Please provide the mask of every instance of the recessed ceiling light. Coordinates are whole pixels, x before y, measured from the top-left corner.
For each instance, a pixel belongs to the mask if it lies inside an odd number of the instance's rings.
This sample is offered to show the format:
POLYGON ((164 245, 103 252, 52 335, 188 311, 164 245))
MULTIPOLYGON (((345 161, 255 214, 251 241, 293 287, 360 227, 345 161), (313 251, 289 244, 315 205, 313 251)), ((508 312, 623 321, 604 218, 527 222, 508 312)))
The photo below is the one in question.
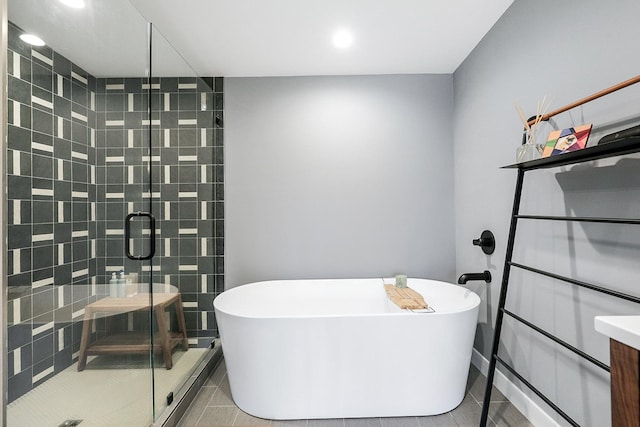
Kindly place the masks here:
POLYGON ((76 9, 84 8, 85 6, 85 1, 83 0, 60 0, 60 2, 72 8, 78 8, 76 9))
POLYGON ((43 46, 46 44, 45 43, 42 39, 35 35, 31 34, 23 34, 19 36, 21 40, 22 40, 27 43, 36 46, 43 46))
POLYGON ((353 43, 353 38, 350 32, 346 30, 339 30, 334 34, 333 41, 334 45, 339 48, 343 49, 348 47, 353 43))

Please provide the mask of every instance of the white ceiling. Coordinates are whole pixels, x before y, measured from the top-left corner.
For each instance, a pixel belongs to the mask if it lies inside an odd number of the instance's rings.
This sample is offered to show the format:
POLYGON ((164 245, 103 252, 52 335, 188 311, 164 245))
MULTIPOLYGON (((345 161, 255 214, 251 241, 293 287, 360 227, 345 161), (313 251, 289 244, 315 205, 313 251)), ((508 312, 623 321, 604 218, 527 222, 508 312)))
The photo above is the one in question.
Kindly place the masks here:
POLYGON ((87 9, 70 11, 55 0, 9 0, 9 18, 25 29, 42 34, 48 44, 96 76, 144 76, 146 30, 144 20, 137 16, 131 4, 165 36, 181 55, 176 54, 160 37, 154 37, 154 75, 185 75, 180 55, 202 76, 277 76, 429 73, 453 73, 514 0, 128 0, 87 0, 87 9), (342 28, 350 29, 355 42, 349 49, 339 50, 331 42, 333 32, 342 28))
POLYGON ((461 63, 514 0, 180 0, 130 0, 134 6, 156 26, 198 72, 205 75, 244 76, 321 75, 423 73, 452 73, 461 63), (331 44, 332 33, 339 28, 351 29, 354 39, 353 46, 346 50, 338 50, 331 44))

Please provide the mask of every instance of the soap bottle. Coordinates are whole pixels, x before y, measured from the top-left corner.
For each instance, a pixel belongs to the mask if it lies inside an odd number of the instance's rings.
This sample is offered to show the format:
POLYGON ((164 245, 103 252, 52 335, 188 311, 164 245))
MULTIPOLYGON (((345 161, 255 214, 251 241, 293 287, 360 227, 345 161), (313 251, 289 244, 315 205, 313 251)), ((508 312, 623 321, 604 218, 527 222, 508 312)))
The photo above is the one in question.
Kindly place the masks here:
POLYGON ((117 298, 118 296, 118 286, 119 286, 117 277, 115 272, 113 272, 110 280, 109 281, 109 296, 113 298, 117 298))
POLYGON ((130 297, 134 295, 133 285, 132 283, 131 274, 127 274, 125 280, 125 295, 126 297, 130 297))
POLYGON ((121 270, 119 274, 119 278, 117 280, 117 287, 118 297, 122 298, 126 297, 126 285, 124 275, 124 270, 121 270))

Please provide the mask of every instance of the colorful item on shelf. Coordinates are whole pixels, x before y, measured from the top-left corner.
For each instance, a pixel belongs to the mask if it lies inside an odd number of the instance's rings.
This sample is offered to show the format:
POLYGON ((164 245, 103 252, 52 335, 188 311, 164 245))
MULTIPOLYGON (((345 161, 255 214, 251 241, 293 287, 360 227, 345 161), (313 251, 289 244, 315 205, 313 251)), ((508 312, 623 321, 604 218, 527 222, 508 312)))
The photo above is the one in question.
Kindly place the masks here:
POLYGON ((567 152, 571 152, 585 148, 592 128, 592 124, 580 126, 572 128, 568 128, 551 132, 545 145, 543 152, 542 157, 547 157, 567 152))

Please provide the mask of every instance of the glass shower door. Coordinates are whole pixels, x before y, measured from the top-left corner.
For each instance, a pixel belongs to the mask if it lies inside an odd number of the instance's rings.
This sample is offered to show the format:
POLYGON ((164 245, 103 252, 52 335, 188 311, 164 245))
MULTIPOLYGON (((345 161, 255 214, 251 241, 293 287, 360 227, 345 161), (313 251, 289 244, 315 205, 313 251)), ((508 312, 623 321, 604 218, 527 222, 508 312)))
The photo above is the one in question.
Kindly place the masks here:
POLYGON ((158 347, 153 332, 163 331, 164 309, 173 301, 153 300, 154 276, 159 267, 149 257, 153 241, 152 200, 155 196, 151 179, 154 155, 149 144, 153 138, 150 101, 149 25, 126 0, 60 2, 35 0, 9 0, 7 140, 6 144, 8 195, 6 202, 8 274, 3 280, 7 312, 7 426, 77 425, 149 425, 154 418, 153 366, 167 362, 166 347, 158 347), (38 36, 41 41, 25 38, 26 34, 38 36))
POLYGON ((221 93, 216 93, 215 79, 199 77, 156 27, 152 25, 151 40, 151 68, 153 76, 151 83, 151 185, 153 198, 151 208, 157 220, 157 245, 152 267, 156 292, 154 298, 168 298, 175 302, 166 309, 166 321, 162 326, 170 332, 163 334, 173 349, 171 356, 173 365, 170 370, 162 360, 155 365, 154 374, 155 415, 157 420, 173 399, 179 396, 185 383, 208 353, 216 332, 213 308, 216 275, 219 271, 215 262, 217 253, 216 242, 216 220, 215 204, 216 198, 215 173, 221 174, 222 166, 214 166, 223 151, 215 145, 217 132, 221 131, 216 124, 216 116, 221 124, 221 93), (189 339, 180 343, 184 331, 189 339))
POLYGON ((222 208, 222 79, 200 78, 158 31, 139 14, 127 0, 75 1, 8 0, 8 91, 6 165, 8 196, 3 207, 7 221, 6 251, 9 269, 3 280, 7 318, 7 426, 26 426, 91 424, 145 426, 158 420, 207 354, 216 332, 212 301, 217 287, 222 286, 222 208), (42 45, 31 44, 20 37, 26 33, 40 36, 42 45))

